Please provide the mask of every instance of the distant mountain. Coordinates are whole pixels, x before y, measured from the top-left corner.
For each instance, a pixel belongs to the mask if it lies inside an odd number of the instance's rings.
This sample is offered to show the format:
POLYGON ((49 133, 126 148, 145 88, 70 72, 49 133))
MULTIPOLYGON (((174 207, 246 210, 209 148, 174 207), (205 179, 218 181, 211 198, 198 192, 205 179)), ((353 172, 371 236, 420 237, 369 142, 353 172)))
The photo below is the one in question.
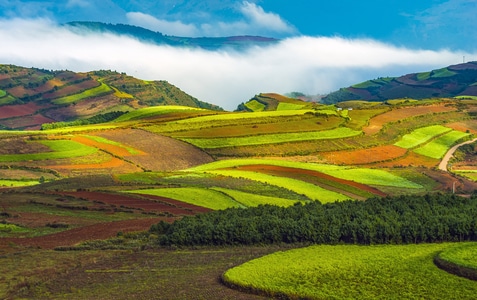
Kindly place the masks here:
POLYGON ((111 71, 96 71, 85 73, 76 73, 68 70, 54 71, 32 68, 27 68, 11 65, 0 65, 0 129, 39 129, 43 123, 60 122, 82 120, 93 118, 94 122, 116 117, 118 114, 144 107, 160 105, 177 105, 216 110, 223 110, 219 107, 199 100, 187 94, 166 81, 144 81, 125 74, 111 71))
POLYGON ((356 84, 347 88, 343 88, 324 97, 321 102, 332 104, 343 101, 352 100, 384 101, 389 99, 406 98, 420 99, 438 97, 477 96, 477 61, 449 66, 444 68, 421 73, 408 74, 400 77, 388 77, 369 80, 362 83, 356 84))
POLYGON ((166 45, 180 47, 200 48, 208 50, 216 50, 222 48, 232 48, 238 50, 242 50, 252 46, 264 46, 271 45, 278 42, 279 40, 272 38, 253 36, 210 37, 201 37, 197 38, 187 37, 168 36, 161 33, 149 30, 141 27, 123 24, 109 24, 98 22, 71 22, 64 25, 69 27, 73 30, 87 30, 97 32, 107 32, 120 35, 124 35, 132 37, 142 41, 153 43, 159 45, 166 45))

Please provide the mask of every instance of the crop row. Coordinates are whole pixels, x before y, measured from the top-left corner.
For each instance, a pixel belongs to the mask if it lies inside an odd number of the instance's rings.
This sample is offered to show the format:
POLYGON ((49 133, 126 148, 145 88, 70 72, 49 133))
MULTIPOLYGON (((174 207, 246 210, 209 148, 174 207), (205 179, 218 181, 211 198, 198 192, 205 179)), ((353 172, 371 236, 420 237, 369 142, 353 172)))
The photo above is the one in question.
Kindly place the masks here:
POLYGON ((82 100, 88 98, 105 94, 110 93, 112 90, 109 86, 103 83, 102 82, 100 86, 89 89, 80 93, 58 98, 52 101, 55 104, 71 104, 82 100))
POLYGON ((137 190, 127 191, 133 193, 146 194, 151 195, 165 197, 177 200, 183 202, 216 210, 222 210, 228 208, 239 207, 243 208, 248 207, 254 207, 267 204, 272 205, 276 205, 284 207, 294 205, 296 201, 287 199, 243 192, 231 189, 215 187, 211 188, 185 187, 180 188, 165 188, 155 189, 137 190))
POLYGON ((260 165, 258 164, 280 166, 321 172, 334 177, 347 180, 351 180, 363 184, 379 186, 390 186, 413 189, 421 189, 422 186, 404 178, 393 174, 384 170, 379 169, 359 168, 321 164, 295 162, 282 160, 260 159, 234 159, 232 160, 223 160, 214 162, 189 169, 189 171, 199 172, 233 168, 237 166, 252 165, 260 165))
POLYGON ((458 141, 464 138, 470 134, 458 131, 452 131, 438 137, 425 145, 414 150, 416 153, 433 158, 438 159, 444 156, 451 146, 455 144, 458 141))
POLYGON ((188 107, 184 106, 155 106, 151 107, 141 108, 127 113, 114 120, 116 122, 121 122, 134 120, 147 118, 149 117, 158 116, 162 115, 176 112, 199 111, 207 111, 199 108, 188 107))
POLYGON ((269 144, 316 140, 333 139, 345 138, 359 135, 362 131, 357 131, 346 127, 339 127, 339 128, 323 131, 306 132, 286 133, 282 133, 262 135, 239 137, 210 138, 210 139, 205 138, 199 139, 182 138, 182 140, 204 149, 229 147, 244 146, 269 144))
POLYGON ((477 285, 472 281, 452 275, 436 267, 433 263, 433 259, 438 252, 453 247, 454 244, 441 244, 398 245, 376 246, 324 245, 279 252, 256 259, 229 270, 224 275, 224 279, 227 283, 270 296, 285 295, 291 298, 322 299, 375 299, 379 298, 396 299, 454 299, 458 293, 458 299, 473 299, 477 292, 477 285))
POLYGON ((427 142, 436 137, 452 130, 451 128, 445 127, 441 125, 435 125, 431 126, 423 127, 415 130, 408 134, 403 135, 401 139, 393 145, 407 149, 415 148, 416 147, 427 142))
POLYGON ((44 140, 38 142, 48 147, 53 151, 48 152, 25 154, 12 154, 0 155, 0 162, 14 162, 36 160, 46 160, 86 156, 97 152, 99 150, 96 148, 87 146, 77 142, 69 140, 44 140))

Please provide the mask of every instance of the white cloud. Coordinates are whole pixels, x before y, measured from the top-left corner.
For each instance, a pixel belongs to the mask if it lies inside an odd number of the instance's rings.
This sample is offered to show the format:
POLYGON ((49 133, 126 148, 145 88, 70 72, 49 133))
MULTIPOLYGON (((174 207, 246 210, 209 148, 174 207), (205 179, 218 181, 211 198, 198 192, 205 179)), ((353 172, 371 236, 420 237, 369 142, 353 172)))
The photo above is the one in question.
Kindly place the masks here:
POLYGON ((239 103, 246 101, 259 92, 271 92, 284 93, 292 91, 299 91, 310 94, 325 93, 365 80, 383 76, 397 76, 412 72, 426 71, 460 62, 464 54, 468 60, 477 60, 477 53, 454 52, 446 50, 439 51, 415 50, 401 48, 371 40, 316 37, 297 37, 284 40, 276 45, 264 48, 254 47, 245 52, 223 51, 210 51, 168 47, 142 43, 132 38, 115 36, 110 34, 73 33, 46 20, 17 20, 0 20, 0 40, 5 41, 0 48, 0 63, 49 69, 67 69, 75 71, 85 71, 108 69, 119 71, 145 80, 166 80, 201 100, 217 104, 229 110, 235 109, 239 103))
POLYGON ((256 5, 256 4, 245 1, 240 9, 243 14, 251 21, 251 26, 256 26, 260 28, 265 28, 269 30, 281 33, 285 33, 289 34, 296 33, 296 29, 292 26, 286 23, 279 15, 272 13, 268 13, 264 11, 262 7, 256 5))
POLYGON ((158 19, 150 15, 144 13, 138 12, 128 12, 126 16, 130 24, 147 28, 151 30, 160 32, 164 34, 170 35, 191 37, 192 36, 197 36, 199 33, 199 31, 194 24, 185 24, 180 21, 169 21, 158 19))
POLYGON ((192 23, 185 23, 181 21, 171 21, 160 19, 148 14, 140 12, 131 12, 126 14, 129 24, 140 26, 169 35, 193 37, 204 36, 223 36, 246 35, 262 35, 266 36, 285 35, 297 34, 297 30, 292 26, 288 24, 277 14, 266 12, 261 7, 249 2, 245 1, 239 6, 239 10, 245 19, 234 21, 226 22, 213 19, 210 15, 206 14, 211 18, 208 22, 196 24, 192 23))

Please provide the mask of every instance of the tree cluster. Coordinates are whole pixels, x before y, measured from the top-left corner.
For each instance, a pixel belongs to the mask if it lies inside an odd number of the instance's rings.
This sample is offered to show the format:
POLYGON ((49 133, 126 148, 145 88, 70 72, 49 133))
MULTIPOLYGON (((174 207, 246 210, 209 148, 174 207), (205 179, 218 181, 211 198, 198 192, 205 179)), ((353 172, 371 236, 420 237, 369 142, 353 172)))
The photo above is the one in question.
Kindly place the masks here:
POLYGON ((334 244, 343 243, 368 245, 373 244, 396 244, 477 240, 477 198, 466 198, 444 194, 430 194, 423 196, 406 196, 379 198, 372 198, 365 201, 350 201, 322 204, 318 202, 299 204, 286 208, 268 205, 245 209, 235 208, 203 214, 192 217, 186 217, 171 224, 163 222, 152 226, 150 231, 159 235, 159 244, 164 245, 188 246, 199 245, 240 245, 286 243, 303 243, 334 244))
POLYGON ((122 111, 115 111, 96 115, 87 119, 80 119, 73 121, 67 122, 63 122, 45 123, 41 125, 41 130, 46 130, 62 128, 66 127, 86 125, 104 123, 111 121, 126 113, 122 111))

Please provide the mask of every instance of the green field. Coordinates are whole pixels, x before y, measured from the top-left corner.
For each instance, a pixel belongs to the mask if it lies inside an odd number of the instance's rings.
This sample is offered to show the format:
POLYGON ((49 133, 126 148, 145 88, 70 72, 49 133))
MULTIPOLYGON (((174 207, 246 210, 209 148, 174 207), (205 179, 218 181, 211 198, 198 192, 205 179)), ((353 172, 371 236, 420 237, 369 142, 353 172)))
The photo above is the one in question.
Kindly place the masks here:
POLYGON ((1 89, 0 90, 0 98, 2 98, 6 96, 7 94, 7 92, 1 89))
POLYGON ((184 112, 191 111, 195 112, 198 111, 202 111, 206 112, 207 110, 202 109, 183 106, 155 106, 153 107, 149 107, 143 108, 128 112, 128 113, 121 116, 114 120, 114 122, 121 122, 141 119, 156 116, 177 112, 184 112))
POLYGON ((464 243, 462 244, 458 244, 454 247, 447 248, 440 253, 439 254, 439 258, 456 265, 462 266, 473 269, 477 272, 477 243, 464 243))
POLYGON ((196 139, 183 138, 181 139, 200 148, 211 149, 215 148, 234 147, 255 145, 272 144, 305 141, 332 139, 336 139, 356 136, 362 133, 361 131, 357 131, 346 127, 341 127, 329 130, 309 132, 285 133, 270 134, 253 136, 224 138, 214 138, 206 139, 208 138, 196 139))
POLYGON ((409 149, 414 148, 436 137, 452 130, 451 128, 445 127, 441 125, 434 125, 430 126, 419 128, 415 130, 408 134, 402 136, 401 140, 393 144, 402 148, 409 149))
POLYGON ((38 142, 49 147, 53 152, 48 152, 28 154, 14 154, 0 155, 0 162, 13 162, 26 161, 45 160, 49 160, 67 158, 86 156, 97 152, 99 150, 96 148, 87 146, 77 142, 69 140, 44 140, 38 142))
POLYGON ((209 172, 216 175, 228 176, 238 178, 244 178, 269 184, 288 189, 299 194, 302 194, 312 200, 318 200, 323 203, 347 200, 350 198, 339 193, 324 189, 316 185, 299 180, 285 177, 279 177, 255 172, 231 170, 218 170, 209 172))
POLYGON ((37 180, 14 180, 0 179, 0 187, 17 187, 30 186, 39 184, 39 181, 37 180))
POLYGON ((252 100, 246 103, 245 102, 245 106, 250 110, 254 112, 256 112, 265 111, 263 110, 267 107, 265 105, 260 102, 259 102, 256 100, 252 100))
POLYGON ((278 105, 277 109, 278 111, 289 110, 299 110, 305 107, 305 105, 303 104, 290 103, 284 102, 280 102, 278 105))
POLYGON ((87 90, 80 93, 63 97, 55 99, 52 102, 55 104, 63 105, 66 104, 72 104, 79 101, 92 97, 112 92, 112 89, 107 85, 103 83, 101 83, 101 85, 97 87, 90 89, 87 90))
POLYGON ((425 145, 414 150, 414 152, 419 154, 433 158, 438 159, 442 158, 449 149, 458 141, 470 135, 470 134, 458 131, 452 131, 438 137, 425 145))
POLYGON ((254 207, 260 205, 275 205, 279 206, 286 207, 293 205, 298 201, 276 197, 265 196, 257 194, 238 191, 233 189, 217 188, 213 188, 213 189, 225 194, 229 196, 238 202, 247 207, 254 207))
POLYGON ((308 163, 295 162, 282 160, 262 159, 232 159, 230 160, 226 160, 218 161, 203 165, 188 169, 187 171, 193 171, 197 172, 233 168, 237 166, 252 165, 257 165, 264 164, 309 170, 321 172, 338 178, 355 181, 359 183, 380 186, 390 186, 411 189, 419 189, 423 188, 421 185, 381 169, 359 168, 331 165, 308 163))
POLYGON ((188 188, 164 188, 158 189, 136 190, 129 191, 127 192, 135 193, 152 195, 166 197, 188 203, 216 210, 220 210, 232 207, 245 207, 227 195, 217 190, 202 188, 197 188, 192 187, 188 188))
POLYGON ((433 258, 441 251, 454 246, 454 244, 446 243, 444 244, 394 245, 372 246, 329 245, 315 246, 282 252, 280 251, 270 255, 250 261, 244 264, 229 270, 223 276, 226 282, 270 296, 276 296, 284 294, 293 299, 457 299, 474 299, 477 292, 477 286, 474 281, 452 275, 436 267, 433 262, 433 258))

